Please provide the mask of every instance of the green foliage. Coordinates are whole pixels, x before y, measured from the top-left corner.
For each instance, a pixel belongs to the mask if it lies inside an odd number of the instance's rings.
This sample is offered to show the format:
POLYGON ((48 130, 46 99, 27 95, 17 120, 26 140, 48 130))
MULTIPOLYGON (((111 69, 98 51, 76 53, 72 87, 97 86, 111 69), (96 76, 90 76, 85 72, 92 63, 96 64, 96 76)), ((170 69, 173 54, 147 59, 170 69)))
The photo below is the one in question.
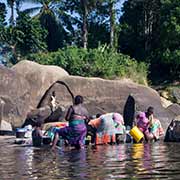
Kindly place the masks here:
POLYGON ((18 62, 19 57, 28 56, 32 59, 43 64, 51 64, 58 65, 66 69, 70 74, 86 76, 96 76, 113 79, 120 77, 128 77, 143 82, 147 74, 147 62, 149 65, 149 76, 153 82, 158 82, 166 80, 179 80, 180 76, 180 5, 179 0, 125 0, 122 10, 115 4, 123 1, 117 0, 92 0, 88 1, 78 0, 7 0, 8 7, 11 9, 11 22, 7 25, 5 22, 5 5, 0 2, 0 52, 2 56, 7 51, 11 51, 7 56, 14 63, 18 62), (19 13, 20 7, 25 2, 37 3, 36 7, 24 10, 25 14, 19 13), (122 15, 118 22, 116 18, 119 11, 122 15), (68 46, 73 46, 89 48, 87 50, 68 46), (113 48, 117 48, 120 53, 117 53, 113 48), (33 12, 33 17, 28 16, 28 15, 33 12), (14 17, 15 11, 19 15, 14 17), (105 44, 111 45, 111 49, 107 46, 105 44), (39 52, 39 54, 32 54, 39 52))
POLYGON ((22 36, 18 41, 17 47, 22 55, 25 55, 29 53, 35 53, 42 50, 45 50, 46 46, 45 42, 44 42, 46 35, 46 31, 42 29, 40 24, 39 20, 35 19, 31 19, 28 15, 24 13, 20 13, 18 19, 17 17, 16 25, 16 29, 21 32, 22 32, 22 36))
POLYGON ((27 57, 29 59, 37 62, 42 64, 46 64, 57 65, 62 67, 72 75, 76 75, 92 77, 99 77, 111 79, 122 78, 124 77, 133 79, 135 81, 144 84, 146 83, 147 71, 147 65, 144 63, 138 63, 133 59, 128 56, 117 52, 106 46, 102 46, 98 48, 86 50, 82 48, 73 47, 69 47, 62 50, 58 50, 57 52, 47 53, 32 54, 27 57))
POLYGON ((57 48, 61 48, 65 46, 65 42, 69 41, 68 40, 68 38, 67 33, 65 28, 60 20, 59 15, 60 10, 61 0, 24 0, 24 2, 30 2, 34 4, 37 4, 37 6, 25 9, 23 12, 33 15, 33 18, 35 18, 39 19, 42 27, 47 31, 47 35, 45 39, 46 41, 48 51, 55 51, 59 49, 57 48))
MULTIPOLYGON (((0 3, 0 30, 6 25, 5 21, 6 11, 6 7, 4 3, 0 3)), ((1 31, 1 33, 2 33, 2 32, 1 31)))
POLYGON ((158 82, 166 80, 170 80, 179 79, 180 65, 179 63, 180 59, 179 53, 180 49, 180 10, 180 5, 179 0, 151 0, 153 1, 145 0, 129 0, 124 3, 123 10, 123 14, 120 19, 121 25, 121 31, 119 35, 119 48, 121 52, 129 55, 133 58, 150 63, 150 77, 154 82, 158 82))
POLYGON ((136 59, 145 61, 146 59, 156 47, 158 43, 159 39, 159 31, 158 27, 160 12, 160 0, 129 0, 124 3, 123 9, 122 7, 123 14, 120 19, 120 23, 121 29, 119 36, 119 48, 121 52, 127 54, 136 59))
POLYGON ((161 10, 162 14, 161 19, 162 23, 161 30, 161 42, 159 50, 160 59, 161 63, 163 63, 168 70, 171 78, 174 79, 180 79, 180 5, 179 0, 163 0, 162 2, 162 6, 161 10))
POLYGON ((180 79, 180 49, 174 50, 175 51, 170 51, 168 48, 162 55, 163 62, 168 68, 169 66, 169 70, 171 75, 175 80, 176 78, 180 79))
POLYGON ((41 26, 46 29, 48 33, 47 34, 46 42, 49 51, 55 51, 59 48, 61 48, 65 45, 64 44, 66 37, 66 33, 61 24, 57 22, 55 16, 50 13, 42 13, 40 17, 39 16, 40 23, 41 21, 41 26))
POLYGON ((16 21, 16 25, 14 26, 5 27, 3 33, 1 37, 1 42, 6 48, 10 49, 12 56, 6 61, 10 60, 13 65, 19 61, 19 57, 24 56, 29 53, 36 53, 42 50, 46 50, 46 45, 44 41, 46 37, 46 31, 41 28, 40 22, 36 19, 31 19, 27 14, 21 13, 20 13, 16 21))
POLYGON ((93 18, 90 23, 89 21, 89 26, 88 43, 88 47, 91 48, 96 48, 100 45, 98 44, 106 44, 108 43, 109 45, 109 31, 107 27, 107 24, 102 24, 97 22, 93 22, 93 18))

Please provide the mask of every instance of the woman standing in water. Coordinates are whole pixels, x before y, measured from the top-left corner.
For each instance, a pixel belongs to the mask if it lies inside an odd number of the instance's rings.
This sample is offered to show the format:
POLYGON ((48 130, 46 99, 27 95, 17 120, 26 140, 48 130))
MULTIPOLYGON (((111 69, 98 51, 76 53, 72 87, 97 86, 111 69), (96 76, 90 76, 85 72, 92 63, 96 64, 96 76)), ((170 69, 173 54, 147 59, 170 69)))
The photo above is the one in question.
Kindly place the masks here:
POLYGON ((83 105, 83 97, 79 95, 77 95, 74 100, 74 105, 69 107, 68 111, 65 117, 66 120, 69 121, 69 126, 61 129, 58 129, 55 134, 55 137, 53 142, 52 149, 54 149, 59 139, 59 135, 60 136, 64 139, 68 140, 69 144, 74 147, 79 149, 80 148, 84 147, 84 143, 87 131, 85 122, 89 115, 87 110, 83 105))

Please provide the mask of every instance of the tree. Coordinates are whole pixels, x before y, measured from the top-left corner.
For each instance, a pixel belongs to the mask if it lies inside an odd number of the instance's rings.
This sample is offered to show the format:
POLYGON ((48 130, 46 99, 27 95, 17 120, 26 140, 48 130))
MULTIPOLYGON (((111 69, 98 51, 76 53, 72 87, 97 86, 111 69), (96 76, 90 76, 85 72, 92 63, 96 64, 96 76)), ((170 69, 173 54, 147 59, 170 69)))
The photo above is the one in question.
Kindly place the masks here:
POLYGON ((14 7, 16 0, 7 0, 7 3, 11 10, 11 13, 10 20, 9 20, 11 25, 13 26, 15 24, 14 15, 14 7))
POLYGON ((109 38, 108 42, 110 43, 110 47, 116 49, 117 47, 117 34, 119 30, 117 21, 117 17, 120 11, 120 3, 124 2, 124 0, 105 0, 101 1, 101 7, 99 8, 104 9, 103 12, 102 16, 106 17, 107 20, 105 20, 109 23, 107 23, 107 27, 109 27, 109 38))
POLYGON ((89 18, 92 12, 96 9, 97 5, 101 3, 103 1, 101 0, 73 0, 65 1, 65 0, 63 1, 65 9, 63 10, 67 11, 65 12, 70 11, 73 16, 75 15, 77 17, 73 18, 73 22, 77 27, 81 29, 82 36, 81 41, 83 43, 81 43, 84 49, 88 48, 88 26, 89 18))
POLYGON ((22 2, 27 2, 36 3, 37 5, 37 7, 30 8, 23 11, 24 12, 28 14, 33 14, 34 18, 38 18, 40 20, 42 27, 46 29, 48 31, 48 35, 47 36, 46 41, 48 48, 49 51, 55 51, 59 48, 62 48, 65 44, 67 34, 61 23, 58 18, 59 11, 59 7, 61 2, 61 0, 26 0, 22 2))
POLYGON ((115 12, 114 5, 115 1, 114 0, 110 0, 109 5, 110 20, 110 45, 113 49, 114 45, 114 40, 115 42, 114 38, 115 34, 114 36, 115 30, 115 12))
POLYGON ((20 13, 16 21, 16 30, 22 32, 22 34, 21 41, 18 41, 17 43, 17 47, 20 52, 21 55, 24 56, 30 53, 35 53, 40 51, 44 51, 46 49, 46 45, 45 41, 47 32, 44 30, 42 28, 38 19, 31 19, 28 15, 24 13, 20 13))
POLYGON ((161 6, 161 16, 160 20, 161 24, 160 29, 161 29, 160 34, 160 39, 159 46, 153 58, 153 67, 157 67, 160 71, 158 73, 159 77, 163 74, 165 78, 171 80, 171 79, 175 80, 175 79, 179 80, 180 78, 180 40, 179 42, 180 36, 180 7, 179 0, 163 0, 161 6))
POLYGON ((150 1, 146 0, 129 0, 124 3, 122 18, 121 16, 120 20, 121 26, 121 31, 119 37, 119 50, 123 53, 127 54, 134 58, 138 59, 140 61, 147 61, 150 65, 150 77, 154 82, 159 83, 159 81, 179 79, 180 73, 180 34, 180 7, 179 0, 154 0, 150 1))
POLYGON ((108 44, 109 44, 109 31, 107 22, 101 23, 103 22, 97 22, 92 19, 89 23, 88 36, 88 48, 98 48, 99 45, 108 44))
POLYGON ((4 64, 4 57, 6 53, 4 50, 4 43, 3 45, 4 34, 6 22, 5 23, 6 11, 6 7, 4 3, 0 3, 0 64, 4 64))
POLYGON ((6 24, 5 20, 6 14, 6 7, 4 3, 0 3, 0 33, 1 31, 0 36, 2 35, 2 30, 5 26, 6 24))
POLYGON ((157 44, 156 42, 158 42, 160 38, 158 34, 160 34, 159 30, 160 6, 160 0, 151 0, 153 1, 145 0, 129 0, 124 3, 123 9, 122 7, 123 14, 120 19, 121 29, 121 31, 119 35, 119 49, 122 53, 129 54, 130 56, 140 60, 145 60, 151 53, 151 52, 157 44))
POLYGON ((13 64, 17 63, 20 59, 20 57, 25 56, 30 53, 35 53, 46 49, 46 45, 44 41, 46 37, 46 32, 41 27, 39 20, 35 19, 31 19, 28 15, 24 13, 19 13, 18 17, 16 20, 16 25, 14 26, 10 26, 5 28, 3 34, 2 42, 6 49, 7 50, 11 52, 10 60, 12 64, 13 64))

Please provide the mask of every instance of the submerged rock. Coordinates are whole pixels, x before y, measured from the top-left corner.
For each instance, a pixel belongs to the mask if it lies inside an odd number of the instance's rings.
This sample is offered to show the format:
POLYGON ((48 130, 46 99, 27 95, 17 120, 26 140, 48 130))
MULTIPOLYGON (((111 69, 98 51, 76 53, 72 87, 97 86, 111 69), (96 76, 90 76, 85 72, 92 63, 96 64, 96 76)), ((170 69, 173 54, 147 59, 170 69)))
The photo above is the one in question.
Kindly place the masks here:
POLYGON ((172 120, 167 129, 164 141, 167 142, 180 142, 180 115, 176 117, 172 120))

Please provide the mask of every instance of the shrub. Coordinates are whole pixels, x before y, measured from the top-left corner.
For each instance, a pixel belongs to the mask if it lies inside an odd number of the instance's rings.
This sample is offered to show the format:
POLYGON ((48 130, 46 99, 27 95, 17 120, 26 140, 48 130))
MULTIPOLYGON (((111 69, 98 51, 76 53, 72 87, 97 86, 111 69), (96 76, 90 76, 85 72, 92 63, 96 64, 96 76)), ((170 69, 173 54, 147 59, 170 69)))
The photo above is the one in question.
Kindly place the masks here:
POLYGON ((104 46, 105 47, 101 47, 94 49, 90 49, 86 50, 82 48, 72 47, 68 47, 64 49, 58 50, 57 52, 45 53, 32 54, 27 57, 29 59, 37 62, 41 64, 56 65, 61 67, 65 69, 69 74, 90 77, 99 77, 107 79, 129 78, 136 82, 143 84, 146 84, 147 80, 147 72, 148 66, 144 63, 138 63, 135 59, 131 59, 129 56, 118 53, 112 49, 108 47, 104 46))

